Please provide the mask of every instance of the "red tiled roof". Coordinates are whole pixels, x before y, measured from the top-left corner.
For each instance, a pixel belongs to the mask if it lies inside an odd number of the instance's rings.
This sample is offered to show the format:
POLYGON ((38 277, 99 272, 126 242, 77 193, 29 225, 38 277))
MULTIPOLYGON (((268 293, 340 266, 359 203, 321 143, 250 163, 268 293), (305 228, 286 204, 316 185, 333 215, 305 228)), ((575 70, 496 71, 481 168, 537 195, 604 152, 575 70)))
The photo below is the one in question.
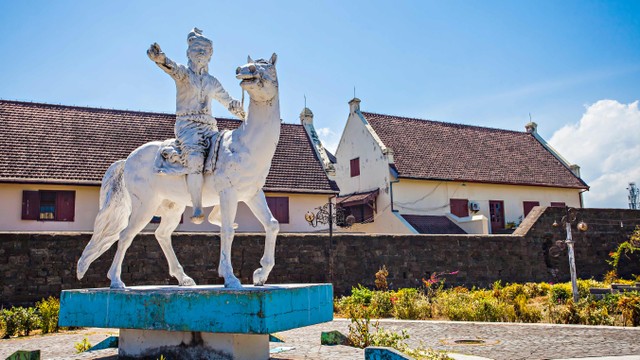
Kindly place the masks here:
POLYGON ((406 215, 402 214, 401 216, 417 231, 421 234, 466 234, 466 232, 448 218, 445 216, 417 215, 406 215))
MULTIPOLYGON (((116 110, 0 100, 0 131, 2 135, 0 146, 0 182, 23 182, 99 184, 106 169, 113 161, 126 158, 131 151, 149 141, 173 138, 175 115, 171 114, 116 110)), ((280 138, 264 190, 304 192, 337 192, 337 185, 328 179, 314 151, 303 127, 295 124, 282 124, 280 138)), ((218 118, 218 126, 222 129, 235 129, 241 124, 239 120, 218 118)))
POLYGON ((395 165, 400 178, 409 178, 528 185, 587 189, 587 184, 577 177, 536 139, 529 133, 448 123, 363 112, 362 113, 385 145, 393 150, 395 165))

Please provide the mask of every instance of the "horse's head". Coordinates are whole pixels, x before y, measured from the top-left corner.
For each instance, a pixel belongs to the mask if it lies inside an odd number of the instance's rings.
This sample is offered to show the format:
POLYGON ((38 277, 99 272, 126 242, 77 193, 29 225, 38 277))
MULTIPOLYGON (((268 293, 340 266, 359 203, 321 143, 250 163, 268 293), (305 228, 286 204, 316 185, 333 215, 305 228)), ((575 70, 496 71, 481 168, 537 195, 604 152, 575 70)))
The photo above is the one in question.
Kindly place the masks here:
POLYGON ((259 59, 255 61, 248 57, 248 63, 236 69, 236 78, 241 79, 240 86, 249 93, 252 100, 262 102, 271 100, 278 94, 278 80, 275 66, 277 55, 274 53, 269 60, 259 59))

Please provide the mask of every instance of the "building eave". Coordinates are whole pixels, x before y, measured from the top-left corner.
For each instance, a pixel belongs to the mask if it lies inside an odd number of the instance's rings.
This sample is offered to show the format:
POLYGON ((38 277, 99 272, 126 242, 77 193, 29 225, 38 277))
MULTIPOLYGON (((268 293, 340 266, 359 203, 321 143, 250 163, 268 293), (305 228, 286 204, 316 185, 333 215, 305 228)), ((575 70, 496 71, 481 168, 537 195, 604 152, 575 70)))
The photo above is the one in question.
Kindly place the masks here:
POLYGON ((87 186, 101 186, 101 182, 97 181, 89 180, 60 179, 34 178, 0 178, 0 183, 25 184, 39 184, 62 185, 87 186))
POLYGON ((585 186, 572 186, 549 184, 530 183, 522 182, 497 182, 481 181, 470 179, 463 179, 441 178, 434 178, 416 177, 399 175, 398 179, 422 180, 429 181, 437 181, 460 182, 472 183, 487 184, 504 185, 527 186, 547 187, 554 188, 559 188, 576 189, 589 190, 589 186, 585 184, 585 186))

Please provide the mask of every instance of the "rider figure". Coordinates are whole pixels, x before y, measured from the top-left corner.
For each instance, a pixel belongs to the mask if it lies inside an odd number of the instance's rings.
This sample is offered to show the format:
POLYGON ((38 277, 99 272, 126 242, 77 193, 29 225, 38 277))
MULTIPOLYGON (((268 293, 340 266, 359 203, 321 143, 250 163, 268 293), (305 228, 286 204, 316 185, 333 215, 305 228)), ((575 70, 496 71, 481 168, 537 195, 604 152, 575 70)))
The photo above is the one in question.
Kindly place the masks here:
POLYGON ((203 169, 210 137, 218 132, 216 119, 211 114, 210 102, 213 97, 235 115, 241 119, 245 116, 241 103, 230 96, 217 79, 208 73, 208 64, 211 58, 213 51, 211 40, 202 35, 202 30, 195 28, 187 36, 188 46, 187 54, 188 60, 188 67, 178 64, 166 57, 157 43, 152 44, 147 52, 150 59, 175 80, 177 93, 176 102, 176 116, 175 131, 176 141, 181 153, 181 158, 188 171, 186 179, 193 206, 192 222, 198 224, 202 223, 204 219, 202 204, 203 169))

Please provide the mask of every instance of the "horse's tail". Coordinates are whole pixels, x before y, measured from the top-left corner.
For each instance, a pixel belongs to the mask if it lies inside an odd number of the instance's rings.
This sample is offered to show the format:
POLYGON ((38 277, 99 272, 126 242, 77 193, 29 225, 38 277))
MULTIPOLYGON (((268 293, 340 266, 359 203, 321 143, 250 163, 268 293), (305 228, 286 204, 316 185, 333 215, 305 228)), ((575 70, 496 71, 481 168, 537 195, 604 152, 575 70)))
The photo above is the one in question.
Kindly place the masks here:
POLYGON ((119 238, 119 234, 127 227, 131 210, 131 199, 124 182, 124 170, 125 160, 119 160, 112 164, 108 169, 103 177, 100 192, 99 211, 94 223, 94 231, 91 240, 85 248, 77 264, 77 276, 80 280, 89 268, 90 264, 111 247, 119 238))

